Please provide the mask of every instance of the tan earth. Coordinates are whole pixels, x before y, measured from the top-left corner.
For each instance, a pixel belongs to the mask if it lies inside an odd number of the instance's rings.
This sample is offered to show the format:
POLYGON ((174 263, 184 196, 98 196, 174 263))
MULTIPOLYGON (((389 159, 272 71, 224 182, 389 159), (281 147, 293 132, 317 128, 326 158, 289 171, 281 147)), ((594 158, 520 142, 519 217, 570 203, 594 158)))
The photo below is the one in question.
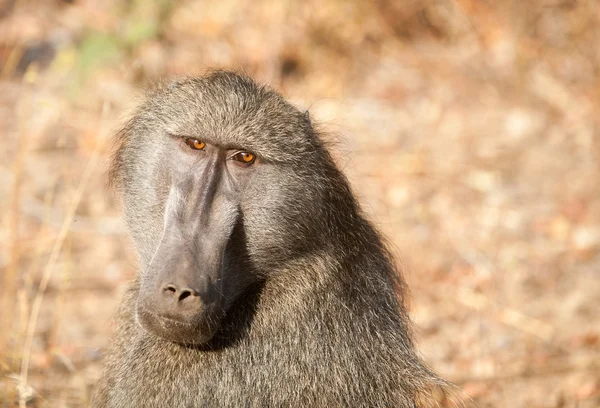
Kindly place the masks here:
POLYGON ((166 76, 197 74, 212 66, 239 69, 273 86, 317 120, 370 216, 387 238, 411 287, 411 309, 421 354, 436 371, 463 389, 464 400, 480 407, 563 407, 596 408, 600 402, 600 3, 590 0, 484 1, 480 0, 270 1, 221 0, 210 5, 205 1, 0 0, 0 370, 0 406, 55 407, 86 407, 90 391, 99 376, 102 354, 111 333, 111 315, 128 281, 136 272, 135 254, 120 217, 118 201, 105 185, 110 139, 140 99, 143 87, 166 76))

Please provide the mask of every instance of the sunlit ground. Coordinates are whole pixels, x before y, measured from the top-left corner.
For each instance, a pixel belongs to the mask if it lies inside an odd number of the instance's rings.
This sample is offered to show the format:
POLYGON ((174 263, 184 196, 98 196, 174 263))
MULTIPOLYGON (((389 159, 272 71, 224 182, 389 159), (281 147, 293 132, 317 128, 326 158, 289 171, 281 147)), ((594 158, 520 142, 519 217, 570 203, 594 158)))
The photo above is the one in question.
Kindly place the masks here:
POLYGON ((600 7, 595 1, 422 0, 418 1, 262 1, 222 0, 209 7, 205 1, 0 1, 0 294, 0 402, 13 407, 20 399, 30 407, 84 407, 100 372, 102 353, 111 333, 111 315, 128 281, 136 272, 136 258, 120 217, 117 198, 107 189, 106 172, 111 137, 142 96, 142 88, 162 77, 200 73, 211 66, 242 70, 280 90, 301 109, 308 109, 334 147, 336 156, 368 213, 388 239, 411 287, 411 313, 416 325, 420 353, 436 371, 462 388, 479 407, 599 407, 600 403, 600 7))

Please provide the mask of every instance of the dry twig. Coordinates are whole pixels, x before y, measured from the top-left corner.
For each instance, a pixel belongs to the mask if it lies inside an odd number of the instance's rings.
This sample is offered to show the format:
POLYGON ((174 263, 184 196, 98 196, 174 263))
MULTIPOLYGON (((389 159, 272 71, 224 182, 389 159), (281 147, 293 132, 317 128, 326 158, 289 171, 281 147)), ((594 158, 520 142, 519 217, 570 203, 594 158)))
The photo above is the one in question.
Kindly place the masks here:
MULTIPOLYGON (((38 289, 33 302, 27 328, 26 337, 23 348, 19 383, 18 387, 20 408, 25 408, 27 401, 31 396, 31 390, 27 383, 33 339, 43 299, 66 237, 70 230, 76 211, 92 173, 99 161, 104 139, 104 132, 100 131, 99 139, 96 144, 89 161, 85 169, 65 218, 54 245, 49 259, 44 270, 38 289)), ((108 104, 105 103, 102 111, 101 122, 105 118, 108 112, 108 104)))

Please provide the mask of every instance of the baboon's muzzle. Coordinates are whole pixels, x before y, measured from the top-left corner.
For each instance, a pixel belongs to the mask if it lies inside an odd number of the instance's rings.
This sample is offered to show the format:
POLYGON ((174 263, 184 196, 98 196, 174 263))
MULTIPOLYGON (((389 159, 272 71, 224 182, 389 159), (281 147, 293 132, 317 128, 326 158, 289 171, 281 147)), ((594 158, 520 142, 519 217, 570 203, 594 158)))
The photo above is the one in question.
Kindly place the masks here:
POLYGON ((175 342, 185 344, 203 344, 212 338, 225 312, 225 300, 228 290, 225 284, 227 250, 238 216, 235 198, 223 176, 219 161, 217 157, 207 160, 202 169, 179 176, 178 182, 173 184, 166 203, 163 234, 150 265, 142 276, 137 309, 138 318, 142 326, 151 333, 175 342))

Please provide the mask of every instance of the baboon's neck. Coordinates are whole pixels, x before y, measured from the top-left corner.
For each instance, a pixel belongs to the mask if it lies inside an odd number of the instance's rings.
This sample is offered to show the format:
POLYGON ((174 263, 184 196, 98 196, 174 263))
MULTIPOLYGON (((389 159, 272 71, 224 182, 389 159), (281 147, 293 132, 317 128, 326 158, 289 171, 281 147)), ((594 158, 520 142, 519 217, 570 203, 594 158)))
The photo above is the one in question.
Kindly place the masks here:
MULTIPOLYGON (((294 266, 304 265, 305 271, 294 282, 290 276, 285 281, 282 275, 258 285, 242 296, 223 322, 223 327, 212 343, 203 347, 185 347, 158 338, 145 332, 135 321, 131 305, 125 308, 119 341, 126 344, 116 344, 118 365, 128 367, 127 373, 115 369, 114 397, 130 402, 142 401, 163 404, 167 402, 180 406, 209 401, 221 406, 235 406, 232 401, 248 398, 247 391, 260 385, 261 395, 251 396, 274 406, 327 406, 317 397, 326 396, 334 405, 351 406, 356 402, 373 406, 409 406, 418 389, 436 380, 414 353, 404 312, 398 313, 396 301, 382 293, 376 300, 364 285, 365 279, 371 279, 372 286, 386 285, 380 278, 364 272, 361 280, 357 270, 369 266, 369 262, 356 264, 354 284, 339 279, 340 258, 321 255, 311 258, 312 266, 306 258, 294 266), (158 381, 147 382, 146 378, 160 378, 165 372, 178 374, 177 386, 197 390, 194 394, 173 394, 173 384, 158 381), (315 272, 330 267, 329 275, 317 277, 315 272), (230 389, 222 384, 232 384, 230 389)), ((127 302, 134 301, 137 290, 135 282, 127 297, 127 302)))

